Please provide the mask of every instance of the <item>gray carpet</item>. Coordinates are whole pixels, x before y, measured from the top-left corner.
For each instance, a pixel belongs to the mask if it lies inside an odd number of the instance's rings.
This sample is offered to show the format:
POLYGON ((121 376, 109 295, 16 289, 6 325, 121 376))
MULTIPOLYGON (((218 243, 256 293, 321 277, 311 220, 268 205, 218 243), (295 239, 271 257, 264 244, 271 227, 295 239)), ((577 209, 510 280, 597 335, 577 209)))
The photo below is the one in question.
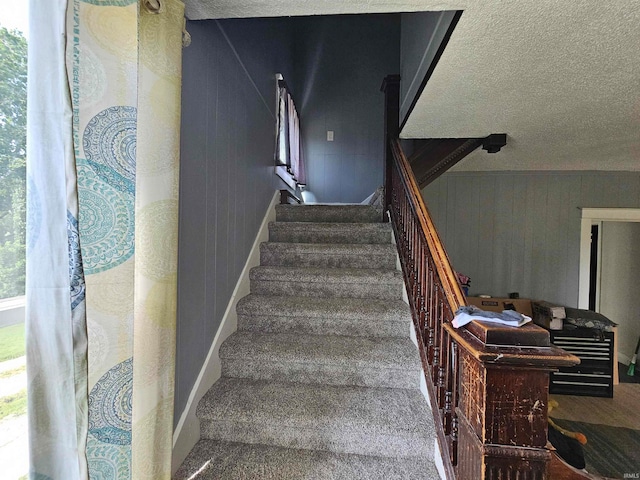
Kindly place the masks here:
POLYGON ((207 440, 201 440, 190 455, 189 461, 200 468, 190 476, 180 478, 231 480, 245 479, 294 480, 346 480, 363 479, 396 480, 417 480, 439 478, 430 462, 422 458, 414 458, 410 460, 393 458, 342 454, 334 454, 321 450, 288 449, 262 445, 251 445, 235 443, 224 443, 207 440))
POLYGON ((439 479, 433 462, 434 428, 430 410, 419 388, 421 369, 417 349, 410 339, 411 317, 407 306, 402 300, 402 276, 395 268, 396 260, 389 224, 378 223, 382 212, 370 206, 316 206, 278 205, 276 222, 270 224, 270 241, 261 245, 261 265, 250 272, 251 293, 237 304, 238 330, 221 345, 222 377, 200 401, 196 412, 201 424, 201 439, 175 475, 173 479, 439 479))

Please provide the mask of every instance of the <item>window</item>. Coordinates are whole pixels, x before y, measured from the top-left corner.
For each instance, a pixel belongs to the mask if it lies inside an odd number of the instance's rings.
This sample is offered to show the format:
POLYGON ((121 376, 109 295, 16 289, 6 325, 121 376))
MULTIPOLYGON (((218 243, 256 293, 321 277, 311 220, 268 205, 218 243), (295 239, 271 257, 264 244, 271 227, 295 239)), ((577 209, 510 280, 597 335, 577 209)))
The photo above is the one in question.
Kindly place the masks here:
POLYGON ((305 172, 301 145, 300 122, 299 116, 292 96, 289 88, 283 78, 278 78, 278 107, 277 130, 276 161, 276 172, 293 191, 306 184, 306 176, 305 172))
POLYGON ((27 478, 28 462, 27 408, 24 315, 26 235, 26 124, 27 38, 27 2, 23 0, 0 0, 0 462, 3 478, 12 479, 27 478))

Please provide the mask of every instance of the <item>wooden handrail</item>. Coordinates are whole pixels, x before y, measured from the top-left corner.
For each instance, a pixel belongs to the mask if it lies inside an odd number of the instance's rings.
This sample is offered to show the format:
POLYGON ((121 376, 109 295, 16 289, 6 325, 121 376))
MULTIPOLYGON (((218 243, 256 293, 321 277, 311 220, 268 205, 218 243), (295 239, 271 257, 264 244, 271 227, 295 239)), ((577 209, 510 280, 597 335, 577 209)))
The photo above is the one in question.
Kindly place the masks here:
POLYGON ((452 311, 456 312, 459 307, 467 304, 466 299, 457 280, 449 259, 425 203, 408 161, 402 150, 399 139, 391 139, 391 146, 393 159, 400 174, 402 182, 410 197, 410 201, 415 207, 415 213, 426 238, 429 249, 434 258, 436 268, 446 293, 446 297, 452 311))
POLYGON ((390 76, 385 81, 382 88, 386 95, 385 130, 385 199, 395 236, 437 433, 445 473, 448 480, 496 480, 508 478, 530 478, 538 480, 550 480, 549 467, 552 457, 547 447, 547 415, 549 373, 561 366, 570 366, 579 362, 578 358, 550 344, 548 331, 531 324, 516 328, 473 322, 456 330, 451 322, 457 309, 466 304, 466 300, 398 138, 397 101, 399 97, 399 76, 390 76))
POLYGON ((290 191, 286 189, 281 189, 280 192, 280 204, 291 204, 292 202, 296 204, 301 204, 304 202, 303 201, 290 191))

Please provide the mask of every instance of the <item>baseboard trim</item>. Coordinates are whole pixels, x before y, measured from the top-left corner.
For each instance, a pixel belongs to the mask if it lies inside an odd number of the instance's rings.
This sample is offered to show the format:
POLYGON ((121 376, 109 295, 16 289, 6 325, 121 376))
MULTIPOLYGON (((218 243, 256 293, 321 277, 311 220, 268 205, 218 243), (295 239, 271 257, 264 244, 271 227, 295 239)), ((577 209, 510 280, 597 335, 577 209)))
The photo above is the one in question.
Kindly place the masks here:
POLYGON ((233 333, 237 330, 237 321, 236 306, 239 300, 250 293, 250 286, 249 273, 250 269, 260 264, 260 244, 268 239, 268 226, 270 221, 275 221, 275 207, 279 198, 279 191, 276 191, 271 201, 246 262, 228 304, 219 328, 214 338, 206 358, 190 394, 184 410, 181 415, 173 436, 172 467, 172 475, 178 469, 200 438, 200 425, 195 413, 199 401, 211 387, 221 377, 221 365, 219 355, 220 345, 233 333))

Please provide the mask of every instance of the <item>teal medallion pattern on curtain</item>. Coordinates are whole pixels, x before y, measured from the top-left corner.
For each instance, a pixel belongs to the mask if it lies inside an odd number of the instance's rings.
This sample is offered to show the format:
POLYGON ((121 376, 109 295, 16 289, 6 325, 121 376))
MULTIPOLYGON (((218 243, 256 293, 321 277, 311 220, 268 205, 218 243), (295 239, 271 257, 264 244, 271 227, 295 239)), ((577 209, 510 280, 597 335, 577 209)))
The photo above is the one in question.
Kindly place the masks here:
POLYGON ((136 128, 137 116, 135 107, 127 106, 114 106, 103 110, 92 118, 85 128, 83 136, 83 147, 86 158, 90 166, 94 169, 98 176, 115 188, 127 193, 135 194, 136 142, 136 128))
POLYGON ((85 285, 79 236, 78 226, 78 222, 71 212, 67 211, 67 226, 69 262, 69 270, 71 297, 71 307, 73 311, 85 298, 85 285))
POLYGON ((132 400, 133 386, 133 368, 132 357, 116 365, 106 372, 94 386, 89 396, 89 434, 104 443, 120 445, 131 445, 131 437, 132 400))
POLYGON ((38 473, 31 473, 29 477, 30 479, 31 480, 53 480, 52 478, 46 475, 38 473))
POLYGON ((184 6, 180 0, 162 0, 163 11, 153 15, 135 0, 75 0, 68 2, 66 56, 69 88, 72 105, 73 172, 77 187, 77 214, 71 197, 68 219, 69 267, 73 313, 76 317, 85 309, 88 350, 87 381, 86 437, 86 464, 89 480, 170 480, 173 424, 174 352, 176 311, 177 225, 179 170, 180 92, 181 56, 184 6), (75 254, 79 245, 81 256, 75 254))
POLYGON ((130 445, 125 446, 101 443, 90 435, 87 442, 87 456, 89 460, 89 476, 91 480, 110 480, 131 479, 131 450, 130 445))
POLYGON ((79 221, 82 244, 84 271, 86 275, 101 272, 122 264, 133 255, 135 223, 134 214, 134 196, 130 194, 117 189, 99 177, 89 165, 86 160, 77 159, 77 169, 80 209, 79 221))
POLYGON ((89 436, 87 444, 87 455, 90 460, 89 465, 90 479, 95 480, 127 479, 131 478, 131 434, 133 379, 133 359, 129 358, 108 370, 98 381, 91 390, 89 397, 89 436))

